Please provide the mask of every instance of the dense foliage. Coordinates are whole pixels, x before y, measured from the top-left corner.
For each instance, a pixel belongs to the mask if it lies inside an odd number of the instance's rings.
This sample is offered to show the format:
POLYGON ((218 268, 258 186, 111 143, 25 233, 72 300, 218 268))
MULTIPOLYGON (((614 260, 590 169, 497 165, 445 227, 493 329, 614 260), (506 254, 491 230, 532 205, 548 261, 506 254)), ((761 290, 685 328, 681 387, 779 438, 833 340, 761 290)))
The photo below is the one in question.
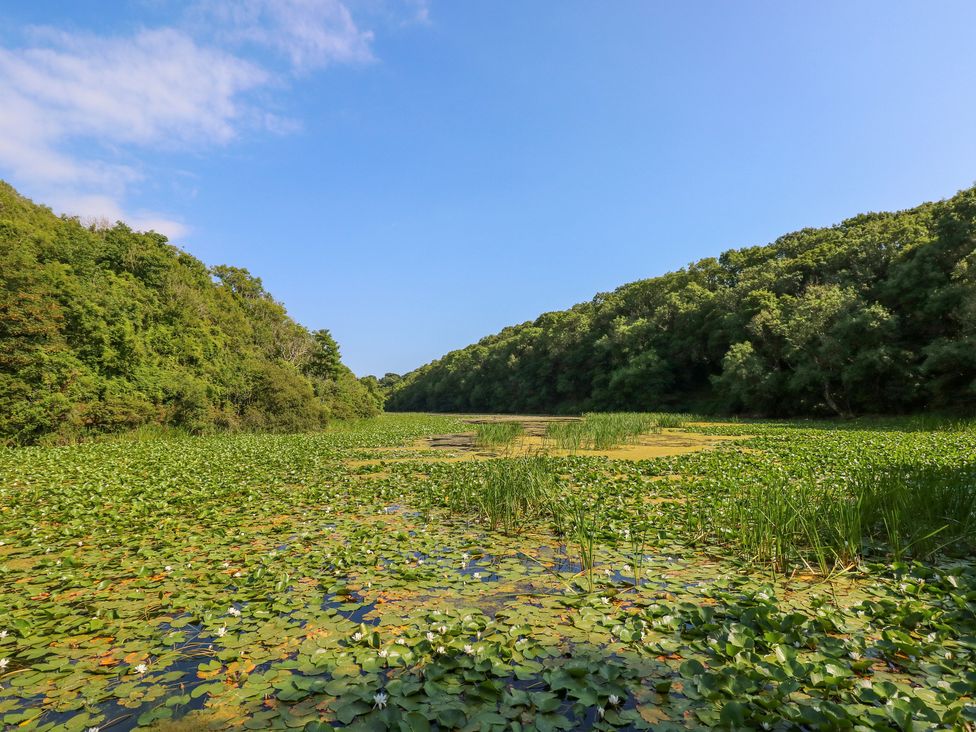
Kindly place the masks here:
POLYGON ((338 347, 327 331, 312 333, 289 318, 285 310, 246 270, 227 266, 209 268, 156 233, 137 233, 120 223, 110 228, 87 227, 28 201, 0 181, 0 442, 70 441, 86 435, 153 425, 173 426, 195 432, 217 429, 304 430, 321 426, 331 417, 365 416, 377 412, 376 401, 340 361, 338 347))
POLYGON ((402 410, 525 412, 679 408, 785 414, 904 412, 925 409, 964 409, 976 406, 976 191, 973 187, 947 200, 900 212, 863 214, 829 228, 800 230, 767 245, 729 251, 660 277, 634 282, 565 311, 547 313, 531 322, 511 327, 416 370, 393 386, 387 409, 402 410))

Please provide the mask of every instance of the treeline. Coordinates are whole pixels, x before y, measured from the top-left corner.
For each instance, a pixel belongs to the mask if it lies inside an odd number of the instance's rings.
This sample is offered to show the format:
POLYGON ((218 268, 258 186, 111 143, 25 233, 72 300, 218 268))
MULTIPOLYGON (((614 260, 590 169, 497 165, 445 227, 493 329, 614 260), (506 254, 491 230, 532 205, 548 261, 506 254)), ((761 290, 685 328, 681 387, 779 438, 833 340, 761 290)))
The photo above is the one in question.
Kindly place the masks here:
POLYGON ((120 223, 110 228, 88 227, 30 202, 0 181, 0 443, 17 444, 68 442, 100 433, 128 430, 146 425, 172 426, 196 433, 217 430, 301 431, 322 427, 329 419, 372 415, 378 411, 377 395, 371 394, 341 362, 338 346, 327 331, 310 332, 294 321, 247 270, 225 266, 209 268, 156 233, 137 233, 120 223))
POLYGON ((862 214, 830 228, 806 229, 783 236, 770 245, 728 251, 663 276, 635 282, 565 311, 546 313, 533 321, 511 327, 420 368, 393 385, 386 405, 391 410, 522 412, 578 412, 588 410, 651 410, 672 409, 776 415, 895 413, 932 409, 969 412, 976 408, 976 196, 975 187, 946 200, 899 212, 862 214))

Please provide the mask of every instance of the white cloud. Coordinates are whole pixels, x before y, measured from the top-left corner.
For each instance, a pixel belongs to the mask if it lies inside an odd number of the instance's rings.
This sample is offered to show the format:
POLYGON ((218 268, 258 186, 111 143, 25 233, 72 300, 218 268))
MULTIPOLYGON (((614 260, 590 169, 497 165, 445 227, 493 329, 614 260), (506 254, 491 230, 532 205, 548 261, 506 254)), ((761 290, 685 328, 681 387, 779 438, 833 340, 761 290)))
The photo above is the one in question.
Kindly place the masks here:
POLYGON ((225 142, 234 136, 233 120, 239 115, 238 94, 268 82, 268 74, 257 66, 222 51, 201 46, 185 34, 174 29, 145 30, 130 38, 105 38, 46 32, 51 45, 16 51, 0 50, 0 77, 6 92, 19 95, 45 113, 46 121, 42 133, 49 137, 67 134, 79 136, 109 137, 113 142, 156 144, 160 142, 225 142))
POLYGON ((214 18, 219 25, 219 34, 230 41, 257 44, 271 49, 287 57, 296 70, 305 71, 337 63, 361 63, 373 60, 370 44, 374 34, 359 29, 347 7, 338 0, 204 0, 199 7, 204 17, 208 15, 214 18))
POLYGON ((270 75, 260 67, 221 50, 203 46, 176 29, 147 30, 127 38, 67 35, 46 28, 34 31, 34 45, 16 51, 0 47, 0 96, 3 100, 3 112, 0 116, 0 171, 14 181, 40 192, 46 202, 63 212, 88 217, 125 219, 136 228, 154 228, 164 234, 185 235, 184 225, 154 214, 126 215, 120 203, 130 185, 143 177, 137 162, 133 165, 123 153, 124 148, 166 149, 224 144, 235 137, 239 120, 247 116, 242 94, 269 82, 270 75))
POLYGON ((207 0, 197 5, 199 22, 193 31, 173 27, 145 29, 125 38, 66 33, 50 28, 30 28, 25 47, 0 47, 0 175, 25 188, 58 211, 86 218, 122 220, 139 229, 151 228, 173 236, 185 236, 187 227, 174 218, 150 212, 128 211, 123 204, 133 184, 148 177, 138 158, 143 151, 199 150, 232 142, 245 128, 289 135, 302 127, 299 122, 261 108, 254 100, 254 91, 283 83, 272 71, 240 55, 247 46, 260 45, 286 56, 294 70, 303 72, 337 63, 356 63, 372 61, 371 32, 359 30, 347 8, 337 0, 207 0))
POLYGON ((185 237, 190 231, 189 227, 182 222, 150 211, 137 211, 125 219, 134 230, 141 231, 154 231, 164 235, 171 240, 185 237))
POLYGON ((184 237, 190 229, 182 222, 159 213, 150 211, 125 212, 113 197, 101 195, 60 195, 55 193, 47 203, 56 211, 72 216, 77 216, 84 224, 111 225, 118 221, 123 221, 133 229, 139 231, 155 231, 173 239, 184 237))

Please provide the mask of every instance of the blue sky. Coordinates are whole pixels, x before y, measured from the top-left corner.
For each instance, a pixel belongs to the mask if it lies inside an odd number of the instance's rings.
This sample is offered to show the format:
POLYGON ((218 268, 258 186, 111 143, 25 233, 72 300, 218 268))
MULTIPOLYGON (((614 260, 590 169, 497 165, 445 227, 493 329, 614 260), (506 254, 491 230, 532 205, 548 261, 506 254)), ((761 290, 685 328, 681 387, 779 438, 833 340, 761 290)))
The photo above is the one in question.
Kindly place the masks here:
POLYGON ((416 0, 153 0, 125 3, 30 1, 0 5, 0 175, 37 201, 82 217, 123 218, 139 228, 157 228, 204 262, 248 267, 306 327, 330 327, 356 373, 403 372, 507 326, 733 247, 761 244, 800 227, 829 225, 861 211, 896 209, 951 195, 976 181, 976 55, 971 52, 976 3, 964 2, 503 2, 416 0))

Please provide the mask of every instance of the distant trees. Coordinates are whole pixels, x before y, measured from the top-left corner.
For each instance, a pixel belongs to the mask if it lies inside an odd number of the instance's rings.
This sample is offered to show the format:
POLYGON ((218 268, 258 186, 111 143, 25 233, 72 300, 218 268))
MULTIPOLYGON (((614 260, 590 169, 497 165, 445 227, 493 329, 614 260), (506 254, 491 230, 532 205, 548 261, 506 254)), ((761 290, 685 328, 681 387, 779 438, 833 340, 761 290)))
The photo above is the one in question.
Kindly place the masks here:
POLYGON ((947 200, 900 212, 863 214, 826 229, 806 229, 786 235, 769 245, 729 251, 661 277, 635 282, 563 312, 547 313, 528 323, 512 327, 420 368, 391 385, 386 407, 394 410, 571 412, 592 409, 689 409, 778 415, 898 412, 931 408, 973 410, 976 406, 976 190, 970 188, 947 200))
POLYGON ((194 432, 228 429, 304 430, 321 427, 328 419, 375 414, 376 402, 340 360, 338 347, 326 330, 312 333, 299 325, 247 270, 228 266, 208 268, 155 233, 139 234, 122 224, 84 227, 74 219, 61 218, 21 197, 9 186, 0 182, 0 443, 58 442, 150 424, 175 426, 194 432))

